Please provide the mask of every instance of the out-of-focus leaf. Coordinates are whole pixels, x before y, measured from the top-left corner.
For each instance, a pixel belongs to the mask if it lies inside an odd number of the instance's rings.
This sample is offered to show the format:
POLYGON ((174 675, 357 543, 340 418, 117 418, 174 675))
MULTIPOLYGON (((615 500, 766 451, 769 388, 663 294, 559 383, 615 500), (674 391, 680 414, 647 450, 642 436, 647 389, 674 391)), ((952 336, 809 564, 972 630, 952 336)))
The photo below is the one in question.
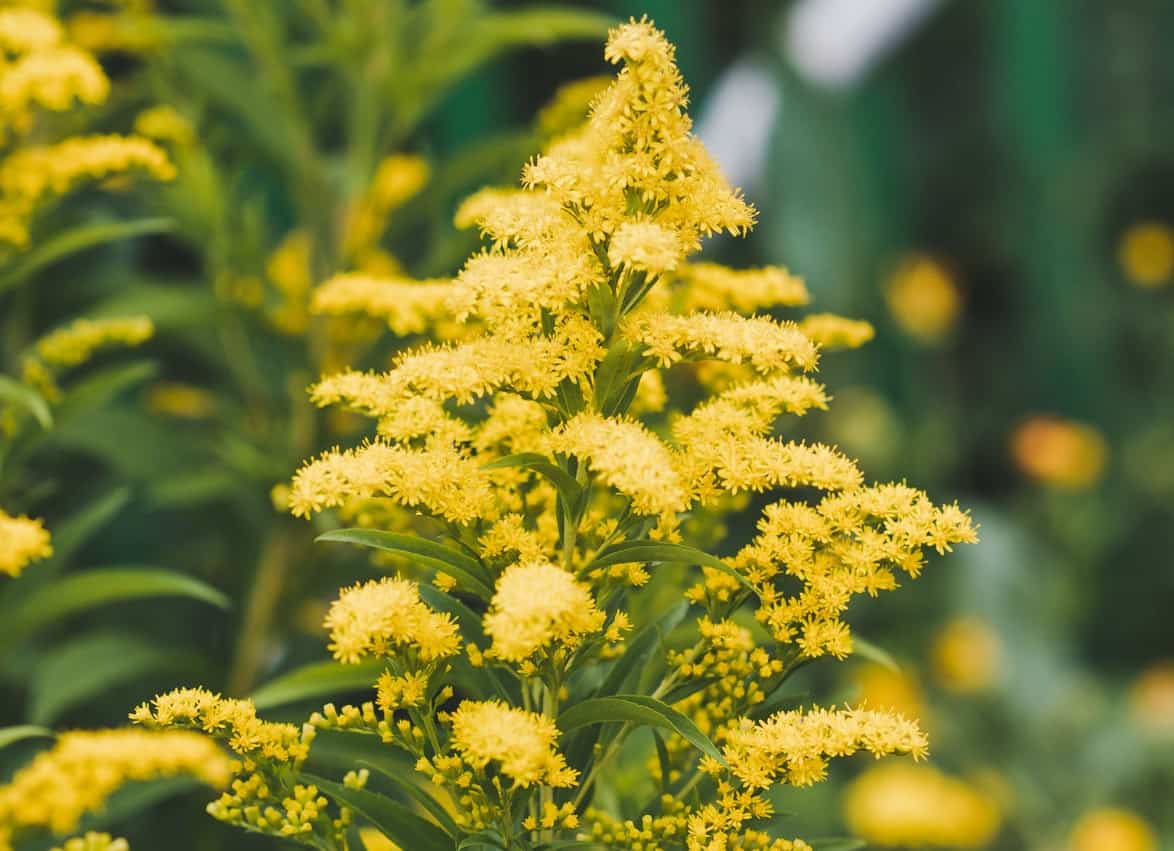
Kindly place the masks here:
POLYGON ((102 407, 126 391, 153 378, 158 372, 158 364, 148 360, 140 360, 121 364, 96 371, 71 384, 66 390, 66 395, 58 410, 58 422, 64 423, 102 407))
POLYGON ((892 655, 882 648, 854 634, 852 638, 853 649, 852 654, 868 660, 895 672, 900 672, 900 667, 892 655))
POLYGON ((83 418, 77 417, 64 422, 48 436, 50 445, 88 454, 112 468, 121 478, 148 482, 178 474, 181 469, 193 466, 197 456, 193 457, 195 448, 176 430, 162 420, 124 406, 98 410, 83 418))
POLYGON ((274 678, 258 687, 252 696, 254 704, 261 710, 312 698, 318 698, 372 687, 387 665, 381 660, 368 660, 357 664, 343 664, 331 661, 326 661, 308 664, 274 678))
POLYGON ((41 726, 33 725, 18 725, 0 728, 0 750, 15 742, 35 738, 52 738, 54 735, 53 731, 41 726))
POLYGON ((198 600, 226 610, 230 605, 229 599, 218 590, 192 577, 166 569, 147 567, 110 567, 89 570, 67 576, 51 584, 37 588, 15 602, 0 625, 0 647, 6 647, 50 624, 108 603, 152 597, 175 596, 198 600))
POLYGON ((306 777, 325 794, 353 810, 380 830, 389 838, 401 846, 416 851, 452 851, 453 839, 444 830, 403 805, 377 794, 361 789, 351 789, 327 779, 311 776, 306 777))
POLYGON ((338 530, 326 533, 317 538, 317 542, 332 542, 349 543, 404 555, 434 567, 458 580, 466 589, 488 600, 493 593, 486 571, 479 561, 471 556, 433 541, 417 536, 375 530, 351 528, 338 530))
POLYGON ((183 667, 187 661, 186 655, 165 648, 144 637, 117 633, 88 634, 57 647, 39 659, 30 686, 29 718, 36 723, 45 724, 51 723, 67 711, 92 698, 151 672, 183 667))
POLYGON ((86 225, 60 233, 44 240, 35 248, 15 262, 12 267, 0 275, 0 292, 16 286, 41 269, 75 253, 102 244, 138 236, 167 232, 174 227, 173 221, 165 218, 149 218, 128 221, 106 222, 86 225))
POLYGON ((30 412, 39 423, 43 429, 49 429, 53 423, 52 415, 47 401, 32 388, 7 376, 0 375, 0 400, 16 405, 30 412))
POLYGON ((219 305, 210 287, 184 284, 174 285, 140 282, 121 287, 114 295, 94 306, 88 313, 93 317, 139 315, 149 316, 157 325, 173 328, 196 326, 205 328, 215 320, 219 305))
POLYGON ((822 837, 808 840, 807 843, 816 851, 854 851, 867 847, 867 841, 858 838, 848 837, 822 837))
POLYGON ((616 695, 611 697, 593 698, 571 705, 559 715, 556 724, 564 734, 583 726, 611 722, 623 722, 666 729, 676 732, 705 754, 724 763, 721 753, 709 739, 689 718, 665 703, 650 697, 641 695, 616 695))

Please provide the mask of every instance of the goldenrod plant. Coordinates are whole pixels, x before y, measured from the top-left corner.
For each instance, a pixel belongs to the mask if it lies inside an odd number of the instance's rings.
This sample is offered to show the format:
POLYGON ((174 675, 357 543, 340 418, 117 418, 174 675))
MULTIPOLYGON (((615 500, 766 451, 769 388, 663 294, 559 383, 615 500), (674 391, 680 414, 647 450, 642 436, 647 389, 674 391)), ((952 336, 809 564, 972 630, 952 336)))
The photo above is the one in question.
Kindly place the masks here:
MULTIPOLYGON (((820 706, 791 693, 791 675, 815 660, 846 657, 858 647, 845 615, 853 597, 892 589, 925 567, 926 552, 976 540, 968 515, 905 484, 867 484, 855 463, 832 447, 778 437, 779 418, 826 407, 827 391, 813 378, 821 347, 861 343, 870 328, 826 314, 804 324, 765 313, 806 301, 801 282, 779 269, 738 270, 688 262, 708 235, 749 231, 756 213, 725 181, 691 130, 673 47, 649 20, 632 21, 611 31, 604 56, 622 68, 580 130, 560 136, 525 168, 522 189, 487 189, 466 202, 457 217, 480 228, 488 243, 452 282, 351 281, 344 286, 392 323, 449 312, 448 340, 401 353, 387 372, 342 371, 322 377, 311 399, 374 419, 375 434, 357 446, 329 451, 305 463, 281 498, 292 513, 328 530, 321 540, 373 547, 396 574, 346 587, 324 617, 335 665, 299 670, 282 682, 285 699, 321 694, 357 680, 375 688, 374 700, 315 711, 303 726, 259 720, 254 703, 195 688, 176 689, 136 708, 130 718, 149 731, 204 731, 235 753, 232 786, 208 807, 211 816, 247 830, 322 849, 353 848, 358 824, 405 849, 808 849, 775 814, 769 790, 822 781, 831 759, 862 752, 926 757, 929 742, 916 721, 864 705, 820 706), (743 546, 696 546, 693 519, 745 492, 766 500, 755 537, 743 546), (674 403, 666 423, 657 412, 671 394, 662 376, 692 370, 705 394, 696 404, 674 403), (620 795, 615 777, 635 759, 656 784, 644 802, 620 795), (680 590, 699 567, 683 596, 667 607, 644 592, 669 573, 680 590), (337 755, 351 741, 350 759, 314 762, 320 747, 337 755), (336 528, 343 518, 359 518, 362 528, 336 528)), ((264 704, 281 704, 272 684, 264 704)))

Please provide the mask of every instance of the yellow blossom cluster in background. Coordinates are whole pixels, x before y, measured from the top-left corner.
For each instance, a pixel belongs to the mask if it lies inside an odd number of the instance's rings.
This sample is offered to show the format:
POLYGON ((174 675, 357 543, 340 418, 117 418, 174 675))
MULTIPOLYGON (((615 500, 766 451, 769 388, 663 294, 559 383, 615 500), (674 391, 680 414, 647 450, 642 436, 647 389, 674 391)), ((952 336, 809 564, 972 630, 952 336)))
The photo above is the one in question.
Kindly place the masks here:
POLYGON ((884 295, 891 315, 900 328, 917 341, 928 344, 939 342, 949 334, 959 317, 962 307, 962 295, 956 282, 945 266, 935 258, 921 254, 911 254, 900 261, 885 284, 884 295))
POLYGON ((1118 247, 1117 258, 1122 271, 1129 282, 1141 288, 1151 289, 1168 285, 1174 278, 1174 227, 1163 221, 1144 221, 1132 225, 1122 234, 1118 247))
POLYGON ((851 783, 844 799, 845 819, 852 832, 873 845, 898 847, 981 848, 994 839, 1002 820, 1002 812, 995 798, 965 781, 945 775, 932 767, 892 763, 869 768, 851 783))
POLYGON ((52 553, 50 535, 41 521, 23 516, 11 516, 0 509, 0 571, 14 577, 18 576, 27 565, 35 561, 49 557, 52 553))
POLYGON ((1094 486, 1100 479, 1108 462, 1109 448, 1105 437, 1092 426, 1051 415, 1037 415, 1025 420, 1011 435, 1011 452, 1013 460, 1022 473, 1043 484, 1066 490, 1083 490, 1094 486))

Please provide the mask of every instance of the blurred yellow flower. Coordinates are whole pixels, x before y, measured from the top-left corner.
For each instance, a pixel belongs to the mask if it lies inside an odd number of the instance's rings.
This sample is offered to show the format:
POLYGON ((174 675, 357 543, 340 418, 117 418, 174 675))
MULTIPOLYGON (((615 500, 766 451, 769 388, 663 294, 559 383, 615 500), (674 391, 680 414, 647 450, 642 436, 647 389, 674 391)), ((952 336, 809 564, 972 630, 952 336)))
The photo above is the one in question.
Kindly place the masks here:
POLYGON ((914 339, 927 344, 939 341, 949 333, 958 319, 962 305, 960 291, 950 273, 940 262, 926 255, 910 254, 901 261, 885 285, 885 298, 889 311, 898 325, 914 339))
POLYGON ((1174 660, 1165 660, 1153 665, 1141 674, 1131 688, 1129 698, 1131 712, 1136 722, 1144 729, 1152 733, 1170 736, 1174 736, 1174 660))
POLYGON ((859 667, 854 678, 857 691, 855 702, 873 709, 891 710, 911 719, 924 721, 926 713, 922 692, 915 677, 907 671, 894 669, 878 664, 870 663, 859 667))
POLYGON ((1124 232, 1118 245, 1117 258, 1123 273, 1132 284, 1145 288, 1154 288, 1168 285, 1174 275, 1174 229, 1167 222, 1137 222, 1124 232))
POLYGON ((993 798, 963 781, 946 775, 931 767, 898 762, 892 762, 868 769, 849 785, 844 800, 844 815, 851 832, 873 844, 887 846, 932 846, 956 848, 979 848, 989 843, 997 833, 1001 822, 1000 808, 993 798))
POLYGON ((196 420, 208 418, 215 413, 217 405, 216 397, 208 390, 196 386, 178 382, 160 381, 147 390, 146 401, 148 409, 154 413, 176 418, 196 420))
POLYGON ((1027 476, 1044 484, 1064 489, 1079 490, 1091 487, 1101 478, 1108 459, 1108 445, 1102 434, 1091 426, 1049 415, 1035 415, 1023 422, 1013 433, 1011 439, 1011 453, 1017 467, 1027 476))
POLYGON ((932 670, 939 684, 952 691, 969 694, 985 691, 993 686, 1001 669, 1002 643, 989 624, 979 618, 965 617, 952 620, 936 636, 932 649, 932 670))
POLYGON ((1114 807, 1105 807, 1092 810, 1081 817, 1074 827, 1069 837, 1067 851, 1157 851, 1158 846, 1156 834, 1148 822, 1131 810, 1114 807))
POLYGON ((41 520, 29 518, 25 516, 11 516, 0 509, 0 572, 15 577, 31 562, 49 557, 52 553, 49 532, 45 529, 41 520))

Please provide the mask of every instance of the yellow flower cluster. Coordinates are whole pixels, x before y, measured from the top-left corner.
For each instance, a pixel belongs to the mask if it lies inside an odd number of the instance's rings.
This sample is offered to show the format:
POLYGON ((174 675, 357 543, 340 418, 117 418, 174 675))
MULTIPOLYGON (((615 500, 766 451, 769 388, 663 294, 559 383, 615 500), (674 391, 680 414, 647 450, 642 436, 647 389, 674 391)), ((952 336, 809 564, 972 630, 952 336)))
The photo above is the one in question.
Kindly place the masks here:
POLYGON ((493 639, 490 655, 511 662, 522 662, 542 650, 552 651, 556 646, 572 650, 586 636, 601 631, 605 618, 605 614, 597 609, 589 588, 563 569, 544 562, 518 562, 507 567, 500 578, 488 612, 484 619, 485 632, 493 639))
POLYGON ((756 616, 784 643, 797 642, 805 656, 814 657, 828 653, 841 658, 851 652, 851 637, 841 617, 854 595, 896 588, 896 569, 916 578, 924 563, 923 549, 932 548, 940 553, 950 550, 953 544, 976 541, 976 534, 969 517, 955 505, 936 507, 923 492, 904 485, 878 485, 831 493, 814 506, 785 501, 767 506, 756 538, 736 556, 735 563, 756 585, 761 602, 756 616), (797 578, 804 586, 796 596, 780 593, 773 580, 783 576, 797 578))
POLYGON ((558 138, 523 170, 523 189, 486 189, 460 206, 457 224, 479 229, 487 243, 450 283, 355 274, 330 279, 314 294, 315 311, 379 316, 395 331, 454 341, 427 344, 398 356, 384 373, 345 371, 324 377, 310 391, 316 405, 342 405, 377 420, 377 438, 356 448, 326 452, 297 471, 287 505, 299 517, 338 507, 344 520, 372 500, 428 516, 394 528, 443 531, 454 555, 476 561, 493 593, 444 574, 430 593, 453 594, 451 616, 430 610, 411 581, 390 578, 346 589, 327 615, 333 654, 347 663, 373 655, 386 661, 373 701, 314 714, 315 727, 371 735, 412 755, 462 832, 492 831, 510 846, 525 831, 531 845, 578 838, 578 812, 590 813, 581 833, 613 848, 808 851, 808 845, 754 829, 773 812, 764 790, 777 783, 807 785, 823 778, 829 759, 861 751, 926 755, 927 742, 918 724, 892 712, 862 709, 792 711, 755 721, 792 671, 811 656, 847 656, 853 644, 844 616, 852 596, 896 588, 898 574, 917 576, 930 548, 940 553, 976 537, 968 516, 905 485, 867 485, 858 465, 832 447, 779 437, 779 417, 827 408, 829 395, 812 376, 823 349, 860 345, 873 335, 871 326, 823 313, 798 322, 762 313, 807 303, 804 283, 780 268, 736 270, 689 260, 708 234, 747 231, 756 215, 711 162, 685 115, 686 90, 663 35, 642 19, 613 30, 605 56, 623 67, 613 84, 595 98, 585 125, 558 138), (682 790, 638 823, 588 806, 635 724, 613 724, 600 739, 573 729, 564 755, 556 720, 586 694, 610 697, 629 687, 687 714, 725 756, 698 758, 695 741, 667 734, 651 774, 682 790), (704 565, 704 582, 688 591, 697 640, 637 676, 623 650, 632 594, 661 562, 704 565), (776 491, 752 541, 721 567, 705 551, 721 540, 723 516, 766 489, 776 491), (669 392, 690 381, 705 394, 685 411, 669 392), (438 338, 437 323, 459 323, 464 330, 438 338))
POLYGON ((66 193, 80 182, 138 170, 160 179, 169 179, 175 173, 162 150, 145 138, 119 136, 82 136, 47 143, 38 128, 41 115, 67 111, 78 105, 102 104, 109 94, 109 81, 94 56, 69 41, 59 22, 48 13, 31 8, 7 7, 0 9, 0 247, 7 249, 26 247, 33 216, 50 197, 66 193), (36 145, 21 144, 36 133, 36 145))
POLYGON ((68 325, 41 338, 36 344, 36 353, 46 364, 56 367, 72 367, 87 362, 98 349, 110 346, 137 346, 150 339, 154 333, 153 321, 147 316, 126 317, 98 319, 77 319, 68 325))
POLYGON ((995 836, 1001 823, 1000 807, 992 797, 961 780, 947 776, 929 766, 892 763, 870 768, 853 781, 846 792, 844 803, 845 820, 853 833, 873 844, 884 846, 909 847, 932 846, 947 848, 979 848, 988 844, 995 836))
POLYGON ((495 514, 495 505, 488 475, 477 463, 454 447, 437 446, 419 450, 375 442, 354 449, 343 451, 333 450, 304 465, 294 477, 289 498, 289 506, 293 515, 307 517, 326 508, 340 506, 349 500, 385 496, 406 505, 418 507, 457 523, 495 514))
POLYGON ((130 846, 124 838, 115 838, 106 833, 102 833, 94 831, 89 831, 82 836, 67 839, 61 846, 54 847, 51 851, 129 851, 130 846))
POLYGON ((331 642, 329 646, 336 659, 352 664, 369 657, 385 657, 412 654, 424 662, 431 662, 456 654, 461 646, 457 626, 448 615, 434 612, 420 600, 417 584, 404 579, 385 577, 344 589, 328 611, 324 623, 330 634, 331 642))
POLYGON ((451 715, 452 746, 468 764, 481 771, 492 764, 516 785, 523 788, 538 784, 559 788, 574 786, 578 773, 567 766, 565 757, 554 748, 560 734, 553 721, 541 715, 510 706, 500 701, 463 701, 451 715))
POLYGON ((910 754, 918 760, 928 755, 928 741, 918 724, 893 713, 854 708, 842 710, 813 708, 808 710, 783 711, 757 723, 745 720, 729 733, 723 752, 733 775, 750 789, 764 789, 781 781, 798 786, 807 786, 825 778, 828 757, 850 756, 859 750, 866 750, 878 757, 895 753, 910 754))
POLYGON ((16 578, 29 563, 52 556, 52 551, 49 532, 45 529, 41 520, 29 518, 25 516, 12 516, 0 509, 0 571, 16 578))
POLYGON ((107 730, 62 733, 52 748, 39 754, 26 766, 17 771, 8 784, 0 787, 0 850, 11 851, 11 838, 18 833, 39 827, 61 835, 75 829, 83 815, 99 810, 110 795, 126 783, 182 775, 190 776, 212 787, 225 787, 231 776, 230 760, 210 737, 188 731, 107 730))
POLYGON ((445 301, 451 288, 451 282, 446 280, 420 281, 399 277, 378 277, 356 273, 337 275, 319 286, 314 292, 311 303, 311 311, 325 315, 362 314, 384 320, 396 335, 403 336, 423 333, 435 324, 446 311, 445 301))
POLYGON ((132 721, 151 729, 176 727, 197 729, 226 742, 231 749, 243 757, 268 760, 279 763, 299 764, 307 757, 313 734, 312 728, 299 729, 296 725, 264 721, 257 717, 252 700, 226 698, 202 688, 180 688, 156 697, 152 702, 139 705, 129 716, 132 721))

